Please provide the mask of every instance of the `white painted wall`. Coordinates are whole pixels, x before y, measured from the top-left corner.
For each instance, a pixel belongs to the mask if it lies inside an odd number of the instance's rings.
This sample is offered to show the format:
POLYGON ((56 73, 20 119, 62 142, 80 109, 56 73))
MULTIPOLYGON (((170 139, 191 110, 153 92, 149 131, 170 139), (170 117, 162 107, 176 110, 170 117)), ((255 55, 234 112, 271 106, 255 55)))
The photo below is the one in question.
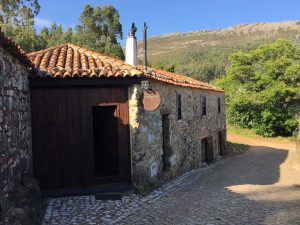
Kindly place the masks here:
POLYGON ((133 66, 137 66, 138 62, 137 53, 137 41, 135 37, 130 35, 127 37, 126 46, 126 63, 131 65, 133 66))

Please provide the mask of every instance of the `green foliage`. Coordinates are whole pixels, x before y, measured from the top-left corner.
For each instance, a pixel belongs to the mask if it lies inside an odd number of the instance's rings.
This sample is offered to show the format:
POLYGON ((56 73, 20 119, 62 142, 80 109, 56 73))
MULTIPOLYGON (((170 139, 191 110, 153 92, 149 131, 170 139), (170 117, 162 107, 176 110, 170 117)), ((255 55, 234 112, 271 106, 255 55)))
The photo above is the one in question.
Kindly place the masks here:
POLYGON ((38 14, 40 9, 40 6, 37 0, 27 0, 23 1, 17 0, 2 0, 0 3, 0 24, 1 30, 7 34, 7 36, 12 37, 14 41, 20 45, 26 50, 32 50, 38 47, 38 43, 36 41, 36 35, 34 27, 34 22, 33 20, 34 16, 38 14))
POLYGON ((173 72, 174 74, 175 70, 175 65, 173 64, 165 64, 161 61, 155 61, 155 62, 149 65, 149 66, 157 69, 164 70, 169 72, 173 72))
POLYGON ((34 16, 38 14, 40 10, 40 6, 38 2, 38 0, 1 0, 0 5, 0 23, 3 24, 7 24, 11 23, 16 24, 22 24, 25 20, 25 22, 30 18, 34 18, 34 16))
POLYGON ((122 26, 119 21, 119 12, 111 5, 105 5, 101 7, 96 6, 95 8, 91 7, 90 5, 86 5, 83 10, 79 18, 81 23, 75 27, 76 32, 74 34, 72 40, 73 43, 89 49, 91 49, 117 58, 124 59, 124 55, 121 46, 117 41, 117 39, 123 39, 122 26))
POLYGON ((73 43, 82 47, 100 52, 101 53, 117 58, 124 59, 124 56, 122 48, 118 40, 123 38, 122 27, 119 20, 119 12, 111 5, 105 5, 101 7, 97 6, 93 8, 89 5, 84 6, 84 8, 79 18, 81 22, 75 28, 75 33, 71 27, 64 31, 61 25, 54 23, 49 27, 44 27, 38 35, 34 27, 34 17, 39 11, 40 7, 37 0, 15 1, 17 0, 4 0, 4 12, 0 13, 0 25, 3 31, 25 50, 25 51, 30 52, 39 50, 56 45, 67 43, 73 43))
POLYGON ((94 50, 107 55, 117 58, 124 59, 124 54, 120 44, 117 39, 123 39, 122 27, 119 20, 119 12, 111 5, 107 6, 105 5, 101 7, 97 6, 93 8, 89 5, 85 5, 83 10, 79 18, 81 23, 75 26, 75 32, 70 27, 64 32, 61 25, 55 24, 57 23, 52 24, 50 28, 43 28, 38 36, 39 43, 41 43, 42 48, 50 47, 56 45, 66 43, 72 43, 88 49, 94 50))
POLYGON ((17 43, 22 46, 24 50, 30 51, 38 48, 38 43, 36 40, 36 35, 34 27, 34 23, 33 18, 38 14, 40 10, 40 6, 37 0, 27 0, 23 1, 17 0, 2 0, 0 4, 0 25, 1 29, 6 35, 10 37, 17 43))
POLYGON ((38 50, 43 49, 57 45, 66 43, 70 43, 72 42, 73 34, 72 28, 68 28, 64 33, 62 26, 55 23, 54 23, 49 27, 51 28, 44 27, 37 36, 37 43, 39 43, 35 50, 38 50))
POLYGON ((215 80, 215 84, 221 87, 226 91, 227 113, 229 123, 238 125, 244 128, 254 129, 259 134, 265 136, 287 136, 292 135, 296 130, 297 125, 296 116, 296 108, 294 103, 300 93, 300 49, 293 46, 291 41, 280 39, 274 43, 262 45, 256 49, 248 52, 238 52, 233 54, 229 57, 230 65, 226 71, 226 76, 215 80))

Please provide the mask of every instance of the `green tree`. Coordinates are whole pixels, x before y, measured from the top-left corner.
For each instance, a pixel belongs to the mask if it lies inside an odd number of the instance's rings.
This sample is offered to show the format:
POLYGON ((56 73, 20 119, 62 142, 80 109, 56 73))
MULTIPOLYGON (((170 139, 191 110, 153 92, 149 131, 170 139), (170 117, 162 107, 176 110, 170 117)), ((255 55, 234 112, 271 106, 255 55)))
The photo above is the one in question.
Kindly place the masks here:
POLYGON ((123 39, 122 27, 119 20, 119 12, 111 5, 105 5, 101 7, 97 6, 93 8, 89 5, 86 5, 83 10, 79 18, 81 23, 75 27, 75 32, 73 36, 73 42, 83 47, 97 51, 115 57, 119 58, 124 59, 124 55, 121 46, 118 42, 118 39, 123 39))
POLYGON ((67 43, 71 43, 73 38, 73 32, 72 28, 68 28, 64 33, 62 26, 63 25, 58 25, 57 23, 53 23, 50 28, 44 27, 41 30, 38 36, 38 41, 39 45, 38 48, 41 49, 42 49, 50 47, 61 44, 67 43))
POLYGON ((119 12, 112 5, 108 5, 92 7, 88 5, 85 6, 79 18, 81 22, 75 28, 75 33, 71 27, 64 31, 61 24, 54 23, 49 27, 44 27, 37 35, 34 25, 34 17, 39 13, 40 7, 38 0, 2 0, 0 3, 0 25, 3 31, 25 50, 28 52, 35 51, 56 45, 66 43, 73 43, 86 48, 117 58, 124 59, 124 54, 121 46, 118 40, 123 38, 122 27, 119 20, 119 12))
POLYGON ((40 6, 37 0, 27 0, 23 1, 19 0, 2 0, 0 3, 0 24, 2 31, 4 31, 6 35, 10 37, 26 51, 30 51, 35 50, 38 46, 37 37, 36 32, 34 28, 34 18, 39 12, 40 6))
POLYGON ((27 21, 28 17, 33 18, 38 14, 40 10, 40 6, 38 2, 38 0, 1 0, 0 5, 0 23, 6 24, 12 22, 17 22, 17 24, 21 24, 23 20, 27 21), (26 14, 24 18, 24 11, 27 11, 27 16, 26 14))
POLYGON ((226 91, 227 111, 228 122, 246 128, 255 129, 257 133, 265 136, 292 135, 295 131, 297 126, 296 117, 296 108, 294 103, 300 93, 300 49, 295 47, 289 40, 278 39, 275 43, 262 45, 256 49, 248 52, 237 52, 229 57, 230 65, 226 72, 225 76, 215 81, 215 84, 222 87, 226 91))

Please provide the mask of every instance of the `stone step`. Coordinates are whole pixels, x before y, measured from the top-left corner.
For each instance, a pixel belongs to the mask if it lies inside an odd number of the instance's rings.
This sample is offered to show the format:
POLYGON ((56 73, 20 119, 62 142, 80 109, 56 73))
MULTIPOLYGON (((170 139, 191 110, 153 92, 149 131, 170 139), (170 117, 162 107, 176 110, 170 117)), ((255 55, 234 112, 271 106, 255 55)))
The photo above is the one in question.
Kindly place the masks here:
POLYGON ((127 183, 117 183, 119 184, 99 185, 100 186, 84 187, 72 188, 56 190, 52 191, 43 191, 42 194, 43 197, 50 198, 62 197, 71 196, 86 195, 107 194, 126 194, 133 193, 134 189, 132 185, 127 183))

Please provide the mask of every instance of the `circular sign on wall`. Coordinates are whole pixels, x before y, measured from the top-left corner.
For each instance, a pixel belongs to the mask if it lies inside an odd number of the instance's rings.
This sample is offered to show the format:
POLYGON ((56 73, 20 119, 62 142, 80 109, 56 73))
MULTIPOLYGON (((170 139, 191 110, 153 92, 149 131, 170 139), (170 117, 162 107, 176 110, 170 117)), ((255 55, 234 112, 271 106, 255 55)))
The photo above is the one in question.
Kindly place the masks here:
POLYGON ((145 110, 149 111, 153 111, 157 109, 160 106, 161 102, 161 97, 158 91, 144 91, 143 94, 143 105, 145 110))

